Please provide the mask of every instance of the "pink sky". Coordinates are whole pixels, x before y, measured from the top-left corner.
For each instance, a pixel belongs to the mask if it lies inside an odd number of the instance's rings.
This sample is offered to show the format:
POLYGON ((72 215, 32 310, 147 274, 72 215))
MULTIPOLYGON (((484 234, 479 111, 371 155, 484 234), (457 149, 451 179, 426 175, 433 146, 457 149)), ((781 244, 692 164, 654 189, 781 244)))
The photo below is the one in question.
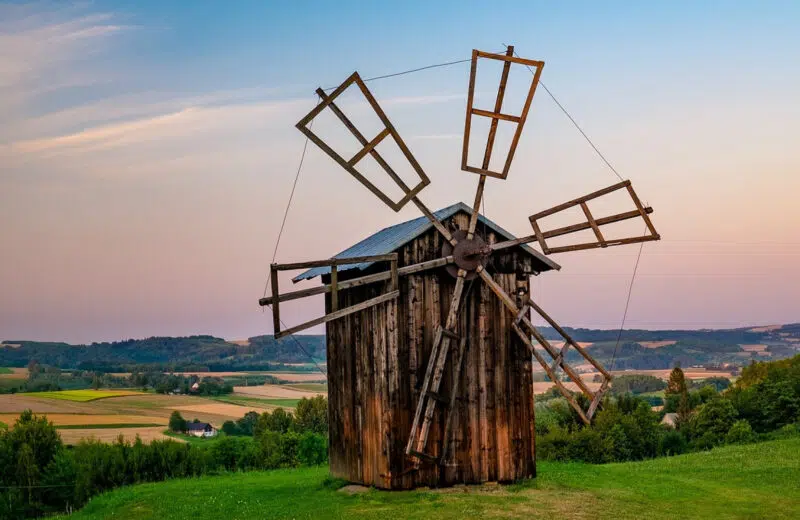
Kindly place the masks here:
MULTIPOLYGON (((271 333, 271 316, 257 307, 304 140, 293 125, 314 105, 313 88, 338 84, 358 66, 365 77, 470 56, 471 43, 421 55, 403 51, 404 41, 392 42, 395 59, 386 64, 355 46, 327 64, 325 52, 309 55, 305 66, 273 81, 233 80, 216 84, 213 64, 224 60, 210 52, 201 89, 158 83, 181 73, 162 66, 147 68, 126 49, 170 28, 115 13, 67 9, 22 14, 1 6, 0 47, 17 49, 11 54, 0 52, 0 109, 7 117, 0 131, 0 338, 87 342, 159 335, 212 334, 232 339, 271 333)), ((716 26, 721 41, 699 47, 696 56, 686 50, 705 36, 687 29, 685 47, 676 47, 668 38, 605 42, 614 69, 589 60, 584 53, 518 32, 514 40, 521 55, 547 61, 543 79, 655 212, 653 219, 664 241, 645 244, 626 326, 646 328, 728 327, 800 321, 800 218, 799 73, 774 64, 796 54, 786 44, 790 31, 779 28, 764 33, 760 45, 777 49, 763 61, 738 62, 734 44, 739 25, 716 26), (643 64, 637 44, 659 58, 657 64, 643 64)), ((538 92, 508 180, 487 182, 485 215, 515 234, 531 234, 527 215, 617 181, 549 98, 538 92)), ((372 83, 371 88, 433 182, 420 196, 433 209, 472 199, 477 176, 459 170, 468 67, 458 66, 372 83)), ((284 262, 327 258, 383 227, 419 216, 410 205, 397 215, 310 145, 277 260, 284 262)), ((564 269, 538 277, 533 286, 538 302, 563 325, 618 328, 638 245, 554 256, 564 269)), ((322 312, 319 300, 305 305, 287 305, 285 322, 293 324, 322 312)), ((501 35, 482 34, 474 44, 497 51, 501 35)))

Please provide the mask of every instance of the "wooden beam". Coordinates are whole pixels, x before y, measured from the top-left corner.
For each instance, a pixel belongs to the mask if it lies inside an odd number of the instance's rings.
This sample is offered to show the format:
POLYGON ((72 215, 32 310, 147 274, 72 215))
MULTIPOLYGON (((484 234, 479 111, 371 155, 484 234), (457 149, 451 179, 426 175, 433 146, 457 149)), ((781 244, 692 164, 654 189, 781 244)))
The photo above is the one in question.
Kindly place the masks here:
POLYGON ((273 334, 278 334, 281 328, 281 321, 280 319, 278 299, 279 292, 278 271, 273 263, 271 267, 270 277, 271 275, 271 285, 273 300, 275 303, 272 308, 273 320, 273 334))
POLYGON ((468 158, 469 142, 471 130, 471 123, 472 113, 470 109, 472 108, 474 100, 474 91, 477 65, 478 51, 473 49, 471 63, 469 84, 468 89, 467 106, 465 127, 462 146, 462 162, 461 167, 464 171, 468 166, 468 158))
POLYGON ((333 312, 321 317, 290 328, 275 335, 276 339, 304 330, 311 327, 337 319, 385 302, 395 299, 399 296, 399 291, 394 291, 389 293, 373 298, 352 306, 333 312))
POLYGON ((604 247, 632 244, 636 243, 660 240, 660 236, 645 235, 645 236, 625 238, 625 239, 610 240, 603 243, 597 242, 579 244, 573 245, 554 247, 548 247, 548 254, 552 254, 590 249, 604 247))
POLYGON ((548 323, 553 328, 568 342, 590 363, 609 380, 611 376, 606 369, 582 348, 578 343, 574 341, 568 333, 556 322, 540 307, 531 299, 529 299, 528 303, 534 311, 547 321, 548 323))
POLYGON ((587 416, 590 420, 596 411, 604 395, 609 387, 610 379, 604 379, 603 382, 593 398, 587 411, 587 416))
POLYGON ((631 181, 626 180, 624 181, 577 198, 532 215, 529 219, 532 220, 536 219, 537 220, 572 207, 588 201, 629 186, 631 181))
POLYGON ((452 423, 452 417, 456 402, 460 382, 460 378, 463 367, 463 361, 466 348, 466 343, 467 339, 466 336, 460 339, 458 354, 458 358, 455 365, 455 369, 453 377, 453 382, 450 393, 448 408, 446 414, 444 432, 442 438, 443 442, 441 455, 439 461, 439 465, 444 465, 448 455, 450 444, 449 440, 452 423))
POLYGON ((601 245, 601 247, 607 247, 605 240, 600 230, 598 225, 594 219, 592 214, 586 202, 581 202, 580 205, 584 213, 587 218, 588 222, 593 230, 598 241, 601 245))
MULTIPOLYGON (((511 66, 511 62, 504 62, 494 108, 494 113, 500 113, 504 99, 505 91, 511 66)), ((483 169, 489 169, 491 157, 493 150, 494 143, 499 120, 493 118, 491 122, 485 151, 482 166, 483 169)), ((508 46, 506 52, 506 56, 514 56, 514 46, 508 46)))
MULTIPOLYGON (((563 227, 541 233, 544 239, 551 238, 591 228, 590 224, 587 222, 563 227)), ((538 236, 535 234, 515 239, 496 243, 491 246, 493 250, 499 250, 532 242, 538 240, 538 236)), ((631 211, 597 219, 595 221, 598 226, 639 217, 641 213, 637 210, 631 211)), ((645 207, 645 212, 649 214, 653 213, 653 207, 645 207)))
POLYGON ((509 56, 501 54, 491 53, 480 51, 476 51, 478 57, 493 59, 530 66, 531 67, 544 67, 544 62, 542 61, 532 60, 513 56, 509 56))
MULTIPOLYGON (((426 270, 440 267, 454 262, 454 258, 451 256, 398 268, 398 276, 405 276, 426 270)), ((338 286, 340 290, 355 287, 387 280, 391 280, 391 272, 383 272, 339 282, 338 286)), ((316 287, 285 293, 278 295, 277 301, 284 302, 326 293, 331 291, 331 285, 323 285, 325 286, 316 287)), ((274 300, 273 296, 259 299, 259 305, 263 306, 272 305, 274 300)))
POLYGON ((515 332, 523 341, 528 348, 529 352, 539 363, 543 368, 550 379, 562 394, 562 395, 576 412, 585 424, 590 424, 589 420, 570 392, 562 384, 555 373, 550 368, 542 356, 536 351, 534 346, 530 339, 518 325, 512 323, 512 327, 515 332))
POLYGON ((273 264, 274 268, 281 271, 303 269, 336 265, 348 265, 360 263, 371 262, 390 261, 396 258, 396 253, 391 254, 343 258, 333 258, 324 260, 301 262, 285 264, 273 264))
POLYGON ((337 266, 333 265, 331 268, 331 281, 330 285, 331 289, 331 311, 334 312, 338 310, 338 273, 337 266))
POLYGON ((539 83, 541 74, 544 66, 544 62, 536 62, 536 65, 528 65, 536 68, 532 82, 517 125, 516 131, 512 139, 504 167, 502 171, 503 178, 507 177, 512 162, 520 139, 523 128, 527 118, 532 101, 539 83))
POLYGON ((494 120, 502 120, 511 122, 516 123, 520 123, 520 117, 511 115, 474 108, 470 111, 474 115, 482 116, 490 118, 494 120))
POLYGON ((390 133, 389 129, 385 128, 384 130, 379 133, 375 138, 366 145, 348 161, 348 165, 353 166, 357 163, 366 155, 373 152, 380 142, 387 137, 390 133))
POLYGON ((627 184, 627 189, 630 195, 647 226, 652 236, 660 238, 652 222, 644 208, 640 200, 637 195, 633 189, 631 184, 627 184))

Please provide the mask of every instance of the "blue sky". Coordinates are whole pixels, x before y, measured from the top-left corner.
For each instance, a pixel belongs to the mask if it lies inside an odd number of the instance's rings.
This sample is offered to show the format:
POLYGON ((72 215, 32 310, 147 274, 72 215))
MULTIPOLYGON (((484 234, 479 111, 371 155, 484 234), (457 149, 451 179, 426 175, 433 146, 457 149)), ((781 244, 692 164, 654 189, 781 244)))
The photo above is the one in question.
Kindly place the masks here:
MULTIPOLYGON (((314 105, 314 88, 335 86, 355 70, 368 77, 469 57, 472 48, 497 52, 510 42, 520 55, 546 61, 542 78, 618 169, 656 210, 655 221, 665 240, 646 246, 629 313, 629 325, 648 328, 718 326, 800 321, 800 279, 794 268, 800 255, 800 215, 793 196, 799 188, 800 69, 794 65, 800 50, 800 5, 795 2, 511 2, 496 6, 481 2, 407 2, 395 6, 376 2, 94 2, 0 3, 0 220, 0 257, 7 268, 0 270, 0 338, 87 341, 166 334, 210 333, 234 339, 269 332, 271 319, 256 308, 304 139, 292 126, 314 105)), ((509 180, 488 183, 486 215, 516 234, 530 234, 527 215, 616 181, 546 94, 538 91, 509 180)), ((476 177, 458 170, 468 63, 369 83, 372 90, 433 181, 421 196, 432 208, 472 199, 476 177)), ((395 215, 316 149, 309 150, 278 261, 325 258, 383 227, 417 215, 411 207, 395 215)), ((565 269, 533 283, 541 302, 560 322, 575 326, 614 327, 619 324, 636 247, 557 257, 565 269)), ((295 323, 320 312, 320 303, 286 310, 295 323)), ((477 91, 479 101, 491 95, 491 79, 477 91)))

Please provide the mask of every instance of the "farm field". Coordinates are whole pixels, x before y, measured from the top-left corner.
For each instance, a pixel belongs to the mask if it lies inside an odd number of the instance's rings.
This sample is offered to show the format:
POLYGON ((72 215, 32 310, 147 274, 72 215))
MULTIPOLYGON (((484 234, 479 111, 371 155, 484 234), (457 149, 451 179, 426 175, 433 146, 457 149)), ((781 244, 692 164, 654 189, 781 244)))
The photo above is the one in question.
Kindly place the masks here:
POLYGON ((27 368, 18 368, 0 367, 0 379, 26 379, 28 376, 28 372, 27 368))
POLYGON ((278 407, 290 408, 305 394, 294 391, 294 399, 278 398, 274 404, 270 404, 271 400, 255 396, 224 396, 231 401, 220 402, 214 398, 207 397, 130 392, 118 397, 79 401, 46 397, 42 397, 42 393, 0 395, 0 421, 11 426, 22 411, 29 409, 38 414, 45 414, 56 426, 69 427, 59 429, 66 443, 74 443, 83 438, 92 437, 103 440, 114 440, 119 433, 132 440, 138 432, 143 440, 161 439, 171 413, 178 409, 187 420, 199 419, 220 428, 225 421, 239 419, 252 410, 260 413, 266 410, 272 410, 278 407))
POLYGON ((82 510, 68 518, 72 520, 97 520, 107 518, 145 519, 158 518, 165 520, 192 518, 198 520, 222 518, 355 518, 359 519, 410 518, 424 519, 477 518, 507 518, 694 519, 709 518, 722 519, 755 518, 789 519, 800 517, 800 487, 789 484, 800 473, 800 438, 757 444, 719 448, 712 451, 632 463, 597 465, 570 463, 539 463, 539 478, 514 485, 461 486, 439 490, 419 490, 407 492, 384 492, 372 490, 359 494, 350 495, 336 491, 344 482, 329 479, 326 467, 226 475, 139 485, 121 489, 96 497, 82 510))
POLYGON ((326 385, 315 385, 308 384, 304 385, 265 385, 244 387, 240 386, 234 387, 234 395, 252 396, 265 398, 300 399, 304 397, 310 398, 316 395, 326 395, 327 389, 326 385))
POLYGON ((46 392, 24 393, 19 395, 29 395, 40 398, 59 399, 78 402, 87 402, 101 399, 137 395, 143 395, 144 392, 120 390, 90 390, 67 390, 46 392))

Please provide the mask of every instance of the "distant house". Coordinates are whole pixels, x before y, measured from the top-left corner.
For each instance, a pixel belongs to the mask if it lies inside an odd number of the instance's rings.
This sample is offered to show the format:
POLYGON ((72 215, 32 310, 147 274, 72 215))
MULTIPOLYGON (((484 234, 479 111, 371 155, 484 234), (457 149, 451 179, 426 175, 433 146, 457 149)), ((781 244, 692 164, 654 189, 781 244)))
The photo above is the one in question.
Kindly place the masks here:
POLYGON ((208 423, 198 422, 191 422, 187 424, 187 429, 186 433, 193 436, 200 437, 213 437, 217 435, 218 431, 215 427, 208 423))
POLYGON ((199 384, 200 383, 196 382, 191 385, 190 390, 193 392, 198 392, 199 390, 199 384))
POLYGON ((666 413, 662 419, 661 424, 665 425, 672 428, 676 428, 677 418, 678 413, 666 413))

